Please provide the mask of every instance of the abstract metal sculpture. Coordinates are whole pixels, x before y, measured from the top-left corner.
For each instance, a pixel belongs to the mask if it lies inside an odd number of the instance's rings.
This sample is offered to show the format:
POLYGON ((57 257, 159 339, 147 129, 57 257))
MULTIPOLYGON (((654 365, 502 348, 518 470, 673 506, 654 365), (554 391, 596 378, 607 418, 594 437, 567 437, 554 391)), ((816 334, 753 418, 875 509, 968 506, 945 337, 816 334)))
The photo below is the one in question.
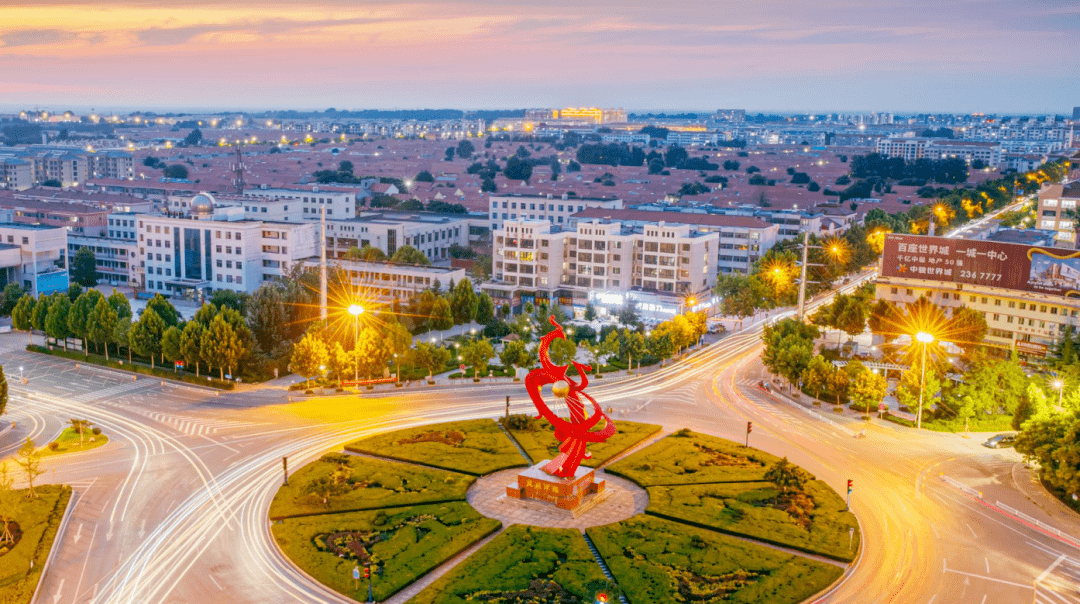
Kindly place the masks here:
POLYGON ((549 359, 548 349, 553 339, 566 338, 559 324, 552 315, 549 319, 555 329, 541 338, 538 354, 541 362, 541 367, 531 370, 525 379, 525 386, 539 413, 538 418, 546 419, 555 429, 555 436, 560 442, 560 454, 542 469, 549 474, 564 478, 573 478, 582 460, 592 456, 587 451, 587 443, 603 442, 616 433, 614 422, 604 414, 599 404, 583 390, 588 386, 587 374, 591 367, 571 360, 581 378, 580 384, 573 381, 565 374, 569 366, 554 366, 549 359), (554 396, 565 399, 570 415, 569 421, 560 418, 547 406, 541 395, 541 387, 551 383, 554 396), (592 403, 592 413, 588 416, 583 398, 592 403), (605 426, 596 432, 591 431, 603 418, 605 426))

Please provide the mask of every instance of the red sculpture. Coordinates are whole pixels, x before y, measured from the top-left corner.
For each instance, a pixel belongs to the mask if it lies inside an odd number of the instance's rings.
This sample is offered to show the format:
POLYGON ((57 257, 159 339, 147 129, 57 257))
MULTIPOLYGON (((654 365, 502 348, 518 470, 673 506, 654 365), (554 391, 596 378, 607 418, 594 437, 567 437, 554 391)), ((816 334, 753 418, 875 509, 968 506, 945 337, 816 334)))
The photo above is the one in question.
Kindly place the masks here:
POLYGON ((525 379, 525 386, 540 415, 554 426, 556 438, 560 441, 560 455, 542 468, 550 475, 566 478, 574 477, 582 459, 592 457, 586 450, 588 443, 604 442, 616 432, 614 421, 604 414, 599 404, 583 390, 588 386, 587 372, 591 370, 591 366, 571 361, 581 377, 580 384, 574 382, 565 374, 569 366, 556 366, 551 363, 548 354, 548 348, 555 338, 565 338, 562 328, 552 315, 549 319, 555 329, 541 338, 538 354, 541 362, 541 367, 531 370, 525 379), (565 399, 570 415, 569 421, 560 418, 546 405, 540 393, 542 386, 552 383, 552 391, 555 396, 565 399), (582 397, 592 403, 593 413, 587 417, 582 397), (602 419, 606 421, 603 429, 594 432, 590 431, 602 419))

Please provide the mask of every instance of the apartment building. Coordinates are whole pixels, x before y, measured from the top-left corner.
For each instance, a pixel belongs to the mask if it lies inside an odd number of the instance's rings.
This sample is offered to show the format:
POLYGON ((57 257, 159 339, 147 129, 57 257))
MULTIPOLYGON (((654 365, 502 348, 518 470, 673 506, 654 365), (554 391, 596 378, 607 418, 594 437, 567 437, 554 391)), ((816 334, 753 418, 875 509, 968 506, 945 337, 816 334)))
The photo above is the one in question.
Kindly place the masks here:
POLYGON ((1080 182, 1076 181, 1064 184, 1052 184, 1044 185, 1038 194, 1037 223, 1037 228, 1057 231, 1056 246, 1060 247, 1075 248, 1077 243, 1076 230, 1076 221, 1068 216, 1068 212, 1075 212, 1080 202, 1080 182))
POLYGON ((959 158, 964 160, 969 164, 980 159, 987 167, 996 168, 1002 164, 1003 150, 1002 144, 996 142, 962 141, 947 139, 936 139, 930 141, 925 147, 925 155, 928 159, 937 160, 952 158, 959 158))
POLYGON ((0 188, 19 191, 31 188, 34 183, 34 169, 33 162, 24 158, 14 157, 0 157, 0 188))
POLYGON ((67 259, 66 250, 67 230, 60 227, 4 222, 0 222, 0 286, 15 282, 35 296, 66 290, 68 286, 67 259))
POLYGON ((722 274, 733 273, 748 274, 754 262, 779 240, 780 225, 768 223, 756 217, 636 210, 612 210, 588 209, 574 215, 574 221, 586 221, 598 218, 614 220, 639 228, 658 223, 673 225, 691 225, 698 231, 717 234, 720 238, 714 249, 717 272, 722 274))
POLYGON ((898 157, 902 158, 907 162, 912 162, 925 157, 925 152, 928 139, 920 138, 883 138, 878 140, 876 149, 877 153, 887 157, 898 157))
POLYGON ((89 248, 94 254, 99 284, 109 284, 114 286, 141 287, 141 270, 137 244, 135 240, 122 239, 114 237, 73 234, 69 233, 67 240, 68 256, 73 258, 81 248, 89 248))
POLYGON ((623 201, 615 197, 599 197, 587 198, 571 197, 565 194, 560 197, 549 195, 518 195, 492 195, 489 199, 489 221, 492 231, 501 229, 505 221, 521 221, 544 220, 556 225, 569 225, 571 215, 591 208, 614 209, 623 209, 623 201))
POLYGON ((144 215, 136 217, 139 265, 145 270, 145 287, 147 291, 199 299, 216 290, 226 289, 251 293, 263 282, 279 278, 296 262, 318 255, 317 225, 310 223, 285 223, 245 220, 242 213, 230 212, 203 205, 188 217, 144 215))
POLYGON ((104 235, 109 209, 64 200, 44 201, 0 194, 0 208, 11 210, 13 214, 13 222, 34 225, 44 225, 63 228, 72 233, 94 236, 104 235))
POLYGON ((717 273, 716 256, 720 234, 701 230, 691 224, 667 224, 662 221, 637 225, 610 218, 579 219, 571 229, 540 220, 508 222, 505 229, 494 233, 493 280, 482 287, 497 303, 508 305, 516 311, 528 303, 557 303, 581 313, 590 302, 613 311, 627 299, 633 299, 639 310, 651 316, 663 317, 685 310, 689 301, 710 299, 717 273))
POLYGON ((130 180, 134 178, 134 158, 129 152, 109 150, 95 152, 88 155, 88 166, 90 178, 103 178, 123 180, 130 180))

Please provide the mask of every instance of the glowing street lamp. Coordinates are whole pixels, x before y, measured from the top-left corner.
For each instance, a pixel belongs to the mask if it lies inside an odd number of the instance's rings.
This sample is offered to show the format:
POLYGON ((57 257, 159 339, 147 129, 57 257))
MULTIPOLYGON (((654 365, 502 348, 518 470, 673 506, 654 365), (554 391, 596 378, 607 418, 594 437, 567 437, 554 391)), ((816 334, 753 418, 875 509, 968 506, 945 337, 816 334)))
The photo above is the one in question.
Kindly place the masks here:
POLYGON ((354 318, 354 383, 358 383, 358 370, 359 360, 357 355, 358 343, 358 318, 364 311, 363 307, 354 303, 349 306, 347 310, 354 318))
POLYGON ((920 388, 919 407, 917 413, 917 429, 921 429, 921 417, 922 413, 925 384, 926 366, 926 350, 928 345, 934 341, 934 337, 930 334, 926 332, 921 331, 916 334, 915 339, 923 344, 920 388))
POLYGON ((1064 386, 1064 382, 1060 379, 1057 379, 1052 382, 1052 386, 1059 390, 1059 397, 1057 407, 1058 412, 1062 412, 1062 399, 1064 386))

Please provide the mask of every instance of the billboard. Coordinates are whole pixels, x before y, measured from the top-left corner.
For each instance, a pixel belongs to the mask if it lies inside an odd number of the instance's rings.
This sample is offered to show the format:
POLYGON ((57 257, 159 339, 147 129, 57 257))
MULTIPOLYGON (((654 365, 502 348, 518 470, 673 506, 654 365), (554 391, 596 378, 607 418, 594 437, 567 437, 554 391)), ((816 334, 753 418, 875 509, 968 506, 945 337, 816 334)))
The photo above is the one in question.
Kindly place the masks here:
POLYGON ((984 241, 925 236, 889 234, 885 238, 881 275, 885 277, 908 278, 962 284, 972 284, 1056 295, 1080 297, 1080 251, 984 241))

